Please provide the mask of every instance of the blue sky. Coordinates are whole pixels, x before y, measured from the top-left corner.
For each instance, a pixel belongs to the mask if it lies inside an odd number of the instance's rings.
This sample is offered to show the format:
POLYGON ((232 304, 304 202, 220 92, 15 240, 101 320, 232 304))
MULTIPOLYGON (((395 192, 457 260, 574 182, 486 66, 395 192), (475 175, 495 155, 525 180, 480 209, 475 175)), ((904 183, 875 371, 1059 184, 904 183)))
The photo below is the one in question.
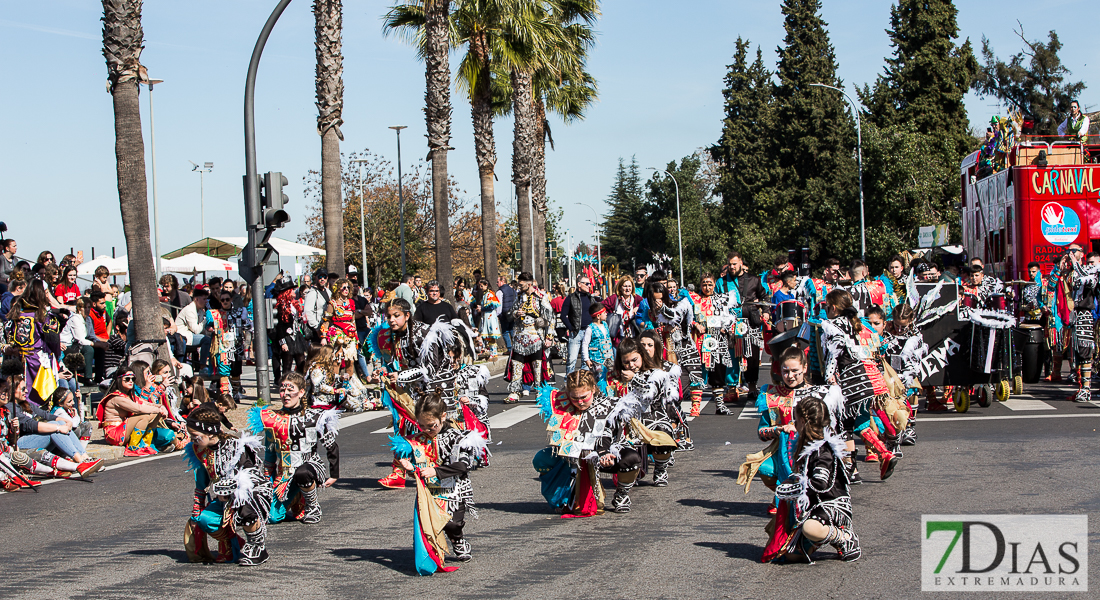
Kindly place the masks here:
MULTIPOLYGON (((574 205, 582 202, 602 213, 619 157, 637 156, 641 166, 660 166, 714 142, 720 134, 722 80, 739 34, 761 47, 772 68, 783 33, 779 2, 605 0, 589 68, 600 84, 600 100, 579 124, 553 126, 556 148, 547 158, 549 196, 566 211, 564 224, 576 240, 592 238, 591 211, 574 205)), ((6 4, 0 19, 0 50, 9 69, 7 93, 0 96, 0 169, 4 183, 0 196, 0 217, 26 257, 47 248, 59 254, 75 249, 125 253, 116 191, 111 100, 105 89, 106 70, 101 51, 101 4, 90 0, 46 0, 6 4)), ((216 163, 205 178, 206 234, 244 236, 241 176, 244 171, 242 123, 243 82, 251 49, 274 0, 152 1, 144 5, 145 50, 141 58, 152 76, 166 80, 154 92, 161 253, 200 238, 199 178, 188 161, 216 163)), ((402 147, 405 165, 424 157, 423 66, 401 39, 382 35, 381 20, 388 2, 344 0, 345 152, 367 149, 395 160, 393 125, 406 125, 402 147)), ((293 1, 278 24, 265 51, 257 88, 257 138, 260 171, 281 170, 288 178, 292 222, 281 235, 294 239, 304 223, 303 175, 320 164, 320 141, 315 127, 313 20, 309 0, 293 1)), ((1029 38, 1043 38, 1054 28, 1064 44, 1062 58, 1077 79, 1092 83, 1100 65, 1093 24, 1072 14, 1089 11, 1084 0, 1064 0, 1039 3, 1010 0, 1001 2, 958 1, 960 33, 978 48, 984 34, 1003 58, 1022 47, 1013 30, 1019 17, 1029 38)), ((846 87, 874 81, 890 51, 887 33, 890 2, 883 0, 824 0, 823 12, 846 87)), ((450 169, 471 205, 479 200, 468 101, 453 93, 454 115, 450 169)), ((512 123, 507 119, 496 123, 498 199, 509 199, 512 123)), ((997 111, 993 101, 971 95, 967 100, 972 123, 979 124, 997 111)), ((141 98, 149 167, 148 91, 141 98)), ((1089 88, 1081 99, 1086 108, 1095 109, 1089 88)))

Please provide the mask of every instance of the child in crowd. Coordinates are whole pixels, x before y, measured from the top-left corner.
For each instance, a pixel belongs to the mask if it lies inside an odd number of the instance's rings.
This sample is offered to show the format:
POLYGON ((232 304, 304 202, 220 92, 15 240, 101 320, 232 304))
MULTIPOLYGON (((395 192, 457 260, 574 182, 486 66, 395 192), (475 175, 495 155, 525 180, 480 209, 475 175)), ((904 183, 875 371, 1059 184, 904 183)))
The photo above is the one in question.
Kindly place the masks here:
POLYGON ((594 303, 590 306, 591 324, 585 330, 581 350, 581 357, 595 376, 600 392, 605 395, 607 394, 607 374, 614 361, 610 332, 606 323, 607 315, 607 308, 602 303, 594 303))

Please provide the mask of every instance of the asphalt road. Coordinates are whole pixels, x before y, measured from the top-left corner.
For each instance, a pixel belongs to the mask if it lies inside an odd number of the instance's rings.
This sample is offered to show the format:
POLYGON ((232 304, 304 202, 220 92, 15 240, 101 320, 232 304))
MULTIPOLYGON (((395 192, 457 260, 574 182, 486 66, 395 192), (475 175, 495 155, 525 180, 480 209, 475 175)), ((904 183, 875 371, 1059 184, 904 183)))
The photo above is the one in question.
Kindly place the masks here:
MULTIPOLYGON (((737 404, 734 416, 717 417, 709 404, 691 424, 696 451, 679 453, 667 488, 635 487, 632 513, 563 520, 552 514, 541 496, 530 458, 545 445, 545 431, 531 404, 503 405, 503 380, 490 382, 494 442, 492 466, 472 474, 480 519, 466 521, 475 559, 452 573, 420 578, 413 571, 411 544, 412 491, 382 490, 375 481, 388 472, 387 416, 371 412, 346 422, 340 437, 343 478, 320 495, 325 517, 317 526, 288 523, 272 526, 269 536, 270 562, 260 567, 188 564, 181 536, 190 511, 192 483, 178 454, 110 468, 94 477, 94 483, 63 481, 41 487, 41 492, 0 495, 0 598, 422 598, 895 598, 920 596, 920 526, 922 514, 1041 513, 1095 514, 1100 506, 1100 463, 1097 450, 1100 405, 1077 405, 1066 400, 1068 387, 1032 386, 1024 403, 971 408, 968 413, 920 414, 918 446, 908 448, 893 478, 879 483, 873 464, 862 469, 868 482, 854 491, 855 526, 863 543, 863 559, 847 564, 821 554, 817 565, 761 565, 770 492, 757 481, 747 495, 735 484, 736 470, 746 454, 761 450, 754 413, 737 404)), ((1090 523, 1090 553, 1098 556, 1098 523, 1090 523)), ((1089 579, 1093 595, 1100 589, 1096 569, 1089 579)))

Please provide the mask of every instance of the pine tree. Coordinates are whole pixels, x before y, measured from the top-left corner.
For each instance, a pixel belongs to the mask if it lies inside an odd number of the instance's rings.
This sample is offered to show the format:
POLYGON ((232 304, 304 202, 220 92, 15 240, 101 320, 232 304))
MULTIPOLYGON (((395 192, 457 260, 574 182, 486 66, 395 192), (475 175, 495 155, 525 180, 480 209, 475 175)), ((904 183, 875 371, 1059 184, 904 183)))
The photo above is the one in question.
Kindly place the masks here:
POLYGON ((757 194, 758 209, 766 213, 770 249, 777 254, 807 242, 815 258, 830 256, 851 257, 859 246, 859 214, 855 127, 844 96, 837 91, 810 85, 820 83, 842 88, 843 84, 836 76, 836 59, 820 10, 820 0, 784 0, 782 8, 786 33, 784 45, 778 48, 778 84, 775 90, 775 112, 771 155, 776 157, 779 171, 773 191, 757 194))
POLYGON ((964 104, 964 97, 977 74, 978 66, 968 38, 961 46, 956 46, 954 39, 958 36, 957 10, 952 0, 899 0, 891 9, 891 27, 887 31, 894 47, 893 57, 886 59, 885 74, 878 77, 873 90, 866 86, 860 91, 861 100, 868 107, 870 119, 881 129, 896 125, 909 128, 920 133, 941 136, 951 140, 956 155, 948 158, 954 163, 973 150, 973 139, 969 132, 969 120, 964 104))
POLYGON ((642 234, 643 206, 640 174, 636 159, 632 158, 629 168, 621 157, 612 190, 607 202, 611 209, 604 224, 604 235, 602 239, 605 254, 617 258, 622 266, 646 263, 648 255, 643 252, 642 234))
POLYGON ((1010 57, 1008 64, 996 58, 988 40, 983 36, 982 53, 985 64, 980 69, 972 87, 983 96, 993 96, 1009 106, 1035 118, 1036 122, 1034 135, 1055 135, 1058 124, 1070 113, 1070 104, 1086 87, 1083 82, 1068 83, 1065 78, 1072 73, 1061 63, 1058 53, 1062 46, 1055 31, 1048 32, 1048 42, 1032 41, 1025 38, 1021 24, 1016 33, 1028 48, 1010 57))
POLYGON ((760 191, 770 186, 774 162, 768 155, 768 139, 772 125, 772 75, 764 65, 761 50, 757 48, 755 63, 748 65, 747 59, 750 42, 739 37, 736 41, 734 63, 728 66, 723 92, 725 107, 722 135, 716 144, 708 149, 711 157, 718 165, 720 178, 716 189, 731 221, 759 221, 767 217, 758 213, 755 198, 760 191))

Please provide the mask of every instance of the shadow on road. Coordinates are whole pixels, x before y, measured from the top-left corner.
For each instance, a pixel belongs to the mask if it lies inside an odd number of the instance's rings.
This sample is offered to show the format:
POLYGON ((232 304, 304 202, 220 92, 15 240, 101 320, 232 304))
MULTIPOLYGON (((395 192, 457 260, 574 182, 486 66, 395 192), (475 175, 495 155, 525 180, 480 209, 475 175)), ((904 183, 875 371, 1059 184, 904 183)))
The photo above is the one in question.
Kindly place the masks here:
POLYGON ((698 507, 710 510, 709 515, 716 516, 745 515, 750 516, 769 517, 767 504, 759 501, 747 502, 735 502, 695 499, 679 499, 677 502, 685 506, 698 507))
POLYGON ((711 474, 716 477, 720 477, 732 479, 736 479, 739 472, 732 470, 709 470, 705 469, 700 471, 703 473, 707 473, 711 474))
POLYGON ((480 502, 476 505, 479 510, 494 510, 507 513, 518 514, 542 514, 549 515, 554 512, 546 502, 490 502, 486 503, 480 502))
POLYGON ((168 549, 145 549, 141 550, 131 550, 127 554, 142 556, 155 556, 166 557, 181 563, 189 563, 188 557, 186 551, 182 550, 168 549))
POLYGON ((414 564, 414 557, 412 548, 400 549, 370 549, 348 548, 338 548, 332 550, 332 554, 348 561, 368 561, 386 567, 403 574, 410 575, 417 575, 414 564))
POLYGON ((341 490, 360 491, 368 489, 386 489, 378 483, 378 479, 374 478, 342 478, 332 485, 333 488, 341 490))
POLYGON ((729 558, 743 559, 753 562, 759 562, 764 550, 763 545, 752 544, 736 542, 706 542, 700 541, 693 544, 697 546, 709 548, 726 553, 729 558))

